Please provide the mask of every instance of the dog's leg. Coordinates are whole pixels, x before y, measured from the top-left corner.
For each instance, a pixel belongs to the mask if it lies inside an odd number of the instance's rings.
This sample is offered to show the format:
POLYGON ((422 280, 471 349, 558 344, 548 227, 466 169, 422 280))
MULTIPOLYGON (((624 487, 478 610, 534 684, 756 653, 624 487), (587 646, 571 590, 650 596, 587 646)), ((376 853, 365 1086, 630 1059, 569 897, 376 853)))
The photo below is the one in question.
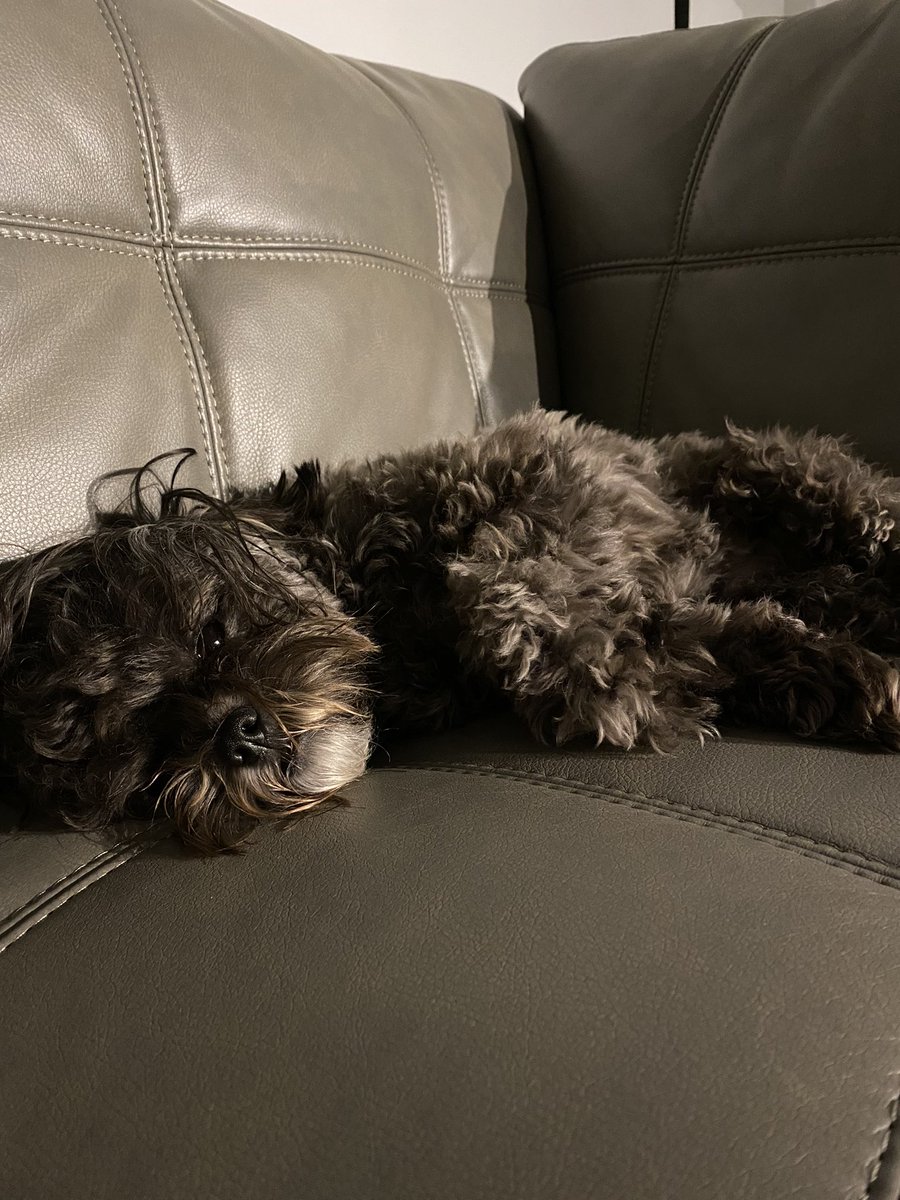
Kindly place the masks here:
POLYGON ((889 655, 900 655, 900 481, 859 459, 840 439, 808 433, 801 435, 778 429, 755 433, 731 427, 727 436, 714 439, 687 433, 661 439, 661 471, 676 495, 698 508, 707 507, 722 532, 723 559, 716 595, 726 601, 772 598, 811 626, 849 633, 857 643, 889 655))
POLYGON ((661 470, 676 493, 696 507, 706 507, 723 532, 766 543, 797 559, 798 554, 810 566, 840 563, 862 571, 881 559, 888 549, 900 547, 900 534, 895 526, 900 518, 900 481, 860 459, 841 439, 813 433, 796 434, 781 427, 754 433, 731 425, 725 437, 709 438, 690 433, 660 439, 661 470))
POLYGON ((734 718, 807 737, 837 740, 863 740, 880 742, 894 750, 900 750, 900 674, 894 664, 854 642, 848 635, 812 629, 772 600, 739 603, 729 610, 727 621, 712 646, 716 661, 732 679, 722 696, 724 712, 734 718))
MULTIPOLYGON (((685 598, 661 607, 649 605, 627 581, 616 582, 576 555, 568 559, 547 555, 506 559, 469 555, 450 563, 448 579, 451 597, 463 631, 457 651, 468 670, 492 678, 539 739, 560 743, 585 734, 599 742, 626 749, 640 743, 670 749, 680 735, 711 735, 718 706, 713 694, 726 684, 708 647, 724 626, 727 611, 723 606, 685 598)), ((686 568, 685 583, 691 581, 691 568, 686 568)))
POLYGON ((895 569, 889 561, 883 570, 872 573, 859 573, 842 564, 830 565, 769 581, 763 588, 769 598, 774 599, 788 612, 814 628, 845 634, 860 646, 894 658, 900 657, 900 560, 895 569))

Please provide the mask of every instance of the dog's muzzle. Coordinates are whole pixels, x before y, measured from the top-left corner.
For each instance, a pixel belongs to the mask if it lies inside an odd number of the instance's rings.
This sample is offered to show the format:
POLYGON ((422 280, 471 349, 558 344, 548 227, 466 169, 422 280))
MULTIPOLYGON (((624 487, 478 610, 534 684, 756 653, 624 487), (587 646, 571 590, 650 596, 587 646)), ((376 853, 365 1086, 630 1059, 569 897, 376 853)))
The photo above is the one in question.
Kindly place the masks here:
POLYGON ((255 708, 245 706, 234 710, 223 720, 216 734, 216 748, 223 761, 232 766, 245 766, 257 764, 271 748, 266 729, 262 718, 255 708))

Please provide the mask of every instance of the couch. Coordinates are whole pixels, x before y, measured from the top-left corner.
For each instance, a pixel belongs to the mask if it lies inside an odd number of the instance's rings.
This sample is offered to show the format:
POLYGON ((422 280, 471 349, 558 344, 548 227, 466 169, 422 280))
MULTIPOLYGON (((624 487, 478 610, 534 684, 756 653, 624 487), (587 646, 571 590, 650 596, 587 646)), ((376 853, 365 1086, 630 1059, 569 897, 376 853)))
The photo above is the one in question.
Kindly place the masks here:
MULTIPOLYGON (((0 1192, 11 1200, 204 1197, 333 1200, 883 1200, 900 1195, 900 773, 892 755, 740 731, 666 755, 538 745, 501 715, 445 734, 395 744, 335 808, 258 835, 248 853, 201 858, 180 847, 163 821, 87 836, 36 822, 6 785, 0 845, 0 1192)), ((404 70, 330 56, 210 0, 0 0, 0 529, 6 555, 61 539, 84 522, 90 480, 183 444, 197 448, 189 481, 217 494, 263 480, 294 460, 366 455, 476 428, 540 401, 643 434, 779 421, 852 434, 866 454, 900 468, 900 71, 900 5, 894 0, 843 0, 801 15, 549 50, 523 76, 524 119, 486 92, 404 70)))

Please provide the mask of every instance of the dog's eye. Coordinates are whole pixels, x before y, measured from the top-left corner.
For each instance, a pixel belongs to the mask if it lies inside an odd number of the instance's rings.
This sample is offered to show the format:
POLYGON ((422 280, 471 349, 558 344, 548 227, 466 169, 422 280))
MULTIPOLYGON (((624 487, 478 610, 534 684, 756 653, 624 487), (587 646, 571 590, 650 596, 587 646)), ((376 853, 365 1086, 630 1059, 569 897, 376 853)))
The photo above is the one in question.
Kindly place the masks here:
POLYGON ((225 630, 219 622, 211 621, 204 626, 198 637, 196 651, 198 657, 203 658, 209 657, 214 658, 221 654, 225 646, 225 630))

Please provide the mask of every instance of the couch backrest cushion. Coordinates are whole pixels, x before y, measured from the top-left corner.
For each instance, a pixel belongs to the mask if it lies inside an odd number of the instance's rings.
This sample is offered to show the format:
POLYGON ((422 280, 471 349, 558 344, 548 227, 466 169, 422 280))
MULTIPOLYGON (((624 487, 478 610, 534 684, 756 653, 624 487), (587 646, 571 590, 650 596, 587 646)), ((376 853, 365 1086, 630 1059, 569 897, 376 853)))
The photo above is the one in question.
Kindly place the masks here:
POLYGON ((558 319, 563 403, 633 432, 658 433, 688 428, 721 429, 724 414, 750 426, 779 421, 852 433, 866 453, 900 468, 900 6, 893 0, 841 0, 781 22, 762 19, 607 43, 563 46, 542 56, 526 72, 521 86, 544 210, 558 319))
POLYGON ((520 119, 498 99, 471 87, 333 57, 210 0, 0 0, 0 413, 0 539, 30 545, 53 539, 83 521, 87 483, 96 475, 184 444, 199 449, 192 480, 217 491, 259 481, 294 461, 372 453, 462 431, 533 403, 539 395, 534 329, 546 330, 545 288, 520 119))

